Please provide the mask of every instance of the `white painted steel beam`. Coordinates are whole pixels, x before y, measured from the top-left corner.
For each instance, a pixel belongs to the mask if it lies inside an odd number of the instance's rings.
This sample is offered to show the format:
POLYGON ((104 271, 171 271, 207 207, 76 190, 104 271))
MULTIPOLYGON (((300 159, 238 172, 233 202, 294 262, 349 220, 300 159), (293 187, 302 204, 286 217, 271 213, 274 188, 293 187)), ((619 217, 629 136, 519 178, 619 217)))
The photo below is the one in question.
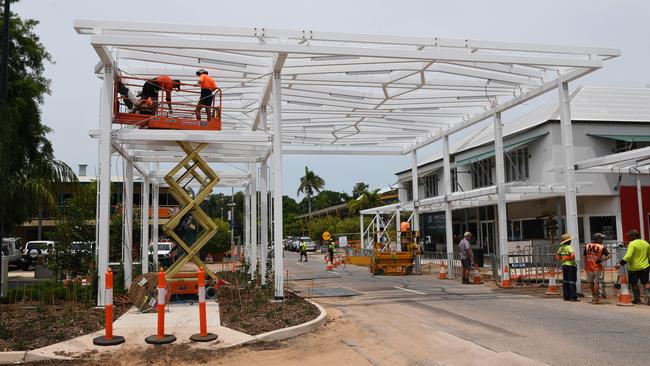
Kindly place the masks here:
POLYGON ((448 265, 447 274, 449 278, 453 278, 453 266, 451 264, 453 260, 454 245, 453 241, 452 202, 446 198, 452 195, 451 178, 451 169, 449 143, 449 136, 445 135, 443 138, 443 181, 445 200, 444 199, 445 222, 445 239, 448 265))
MULTIPOLYGON (((142 174, 141 197, 142 201, 141 208, 141 273, 149 273, 149 258, 148 254, 149 234, 150 230, 149 226, 150 190, 150 182, 147 174, 142 174)), ((145 168, 148 168, 148 163, 146 163, 145 168)))
MULTIPOLYGON (((261 282, 262 287, 267 285, 267 265, 269 241, 269 225, 268 188, 268 163, 266 158, 261 162, 260 169, 260 244, 261 250, 260 254, 261 282)), ((260 128, 263 130, 267 130, 266 111, 264 111, 261 116, 260 128)))
POLYGON ((283 249, 282 245, 283 231, 283 187, 282 183, 283 177, 283 155, 282 138, 277 138, 282 135, 282 90, 281 86, 282 78, 281 73, 274 71, 272 84, 273 108, 273 147, 273 220, 274 270, 275 300, 284 300, 283 258, 283 249))
POLYGON ((124 185, 123 189, 124 197, 124 204, 122 221, 123 223, 123 230, 122 251, 124 274, 124 279, 123 288, 128 290, 131 286, 133 269, 133 195, 133 177, 134 165, 132 159, 125 159, 124 185))
POLYGON ((257 199, 258 194, 257 179, 257 163, 250 163, 249 168, 251 177, 250 190, 251 197, 250 200, 250 210, 251 218, 250 216, 251 238, 251 280, 255 280, 255 276, 257 275, 258 257, 258 249, 259 245, 258 240, 258 208, 259 210, 257 199))
POLYGON ((493 127, 494 135, 496 182, 497 196, 497 220, 498 242, 498 257, 501 268, 505 263, 501 262, 502 257, 508 254, 507 219, 506 191, 505 180, 504 146, 503 143, 503 126, 501 113, 499 112, 494 115, 493 127))
POLYGON ((152 226, 152 244, 153 248, 152 252, 153 262, 153 271, 156 272, 159 270, 158 252, 159 234, 159 197, 160 193, 158 184, 152 184, 152 206, 153 211, 152 226))
POLYGON ((584 170, 588 168, 606 166, 611 166, 614 164, 628 162, 633 162, 650 158, 650 147, 646 147, 628 151, 585 160, 575 163, 575 170, 577 171, 584 170))
MULTIPOLYGON (((578 273, 580 273, 582 266, 582 257, 580 256, 578 223, 577 200, 576 184, 575 183, 574 150, 570 104, 570 100, 567 82, 558 83, 559 99, 559 107, 561 127, 562 144, 564 152, 564 181, 566 189, 565 195, 566 217, 566 221, 567 231, 573 238, 571 245, 576 254, 575 260, 578 268, 578 273)), ((578 293, 582 293, 580 276, 578 276, 576 286, 578 293)))

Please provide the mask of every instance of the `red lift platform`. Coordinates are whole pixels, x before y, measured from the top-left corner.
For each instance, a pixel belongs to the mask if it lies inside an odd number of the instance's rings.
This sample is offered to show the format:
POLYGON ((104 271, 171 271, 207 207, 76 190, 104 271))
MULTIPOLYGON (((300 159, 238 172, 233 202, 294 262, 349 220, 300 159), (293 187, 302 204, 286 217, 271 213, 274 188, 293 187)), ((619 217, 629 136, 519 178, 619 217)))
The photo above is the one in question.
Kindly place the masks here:
MULTIPOLYGON (((143 86, 138 81, 143 84, 148 80, 130 77, 121 77, 115 81, 114 92, 114 123, 128 125, 136 125, 141 128, 152 129, 203 130, 221 130, 222 91, 218 87, 213 94, 212 104, 209 108, 211 119, 196 120, 195 111, 200 95, 200 90, 198 86, 189 84, 181 84, 182 94, 172 92, 172 101, 173 113, 171 113, 165 98, 165 91, 159 90, 157 101, 151 101, 150 107, 136 113, 124 103, 131 98, 118 93, 118 83, 135 93, 143 86), (183 99, 182 103, 174 100, 174 99, 183 99)), ((204 107, 200 111, 202 118, 207 118, 204 107)), ((137 103, 139 99, 135 98, 132 103, 137 103)))

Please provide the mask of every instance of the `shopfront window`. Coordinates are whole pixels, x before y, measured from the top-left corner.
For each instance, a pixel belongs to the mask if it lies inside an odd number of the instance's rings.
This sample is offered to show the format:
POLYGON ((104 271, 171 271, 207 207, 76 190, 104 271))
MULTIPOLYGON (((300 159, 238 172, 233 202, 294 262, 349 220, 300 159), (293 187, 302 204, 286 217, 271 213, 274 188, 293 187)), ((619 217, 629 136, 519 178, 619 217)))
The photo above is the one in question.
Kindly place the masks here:
POLYGON ((601 233, 605 236, 604 240, 617 240, 616 221, 616 216, 589 216, 590 232, 590 239, 596 233, 601 233))

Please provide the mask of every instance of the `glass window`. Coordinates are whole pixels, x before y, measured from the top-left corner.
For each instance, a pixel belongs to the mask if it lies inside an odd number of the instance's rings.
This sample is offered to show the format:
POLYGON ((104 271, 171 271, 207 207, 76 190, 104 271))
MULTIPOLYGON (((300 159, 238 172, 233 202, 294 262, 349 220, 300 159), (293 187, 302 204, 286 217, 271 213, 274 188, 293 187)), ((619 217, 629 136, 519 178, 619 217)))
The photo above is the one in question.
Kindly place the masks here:
POLYGON ((522 240, 543 239, 545 238, 544 221, 543 219, 532 219, 528 220, 521 220, 521 234, 522 240))
POLYGON ((408 180, 410 181, 405 181, 403 184, 406 191, 407 202, 408 201, 412 201, 413 199, 412 181, 408 180))
POLYGON ((458 180, 458 175, 457 168, 453 168, 452 170, 451 168, 451 175, 450 173, 451 179, 451 192, 457 192, 459 187, 458 180))
POLYGON ((528 153, 528 147, 523 147, 518 149, 508 152, 504 154, 505 172, 506 182, 529 179, 528 153))
POLYGON ((437 174, 431 174, 421 178, 421 182, 424 187, 424 194, 425 198, 434 197, 438 195, 438 191, 437 186, 438 179, 437 174))
POLYGON ((471 164, 472 186, 474 188, 479 188, 493 185, 492 173, 492 169, 494 166, 494 158, 489 158, 471 164))
POLYGON ((617 240, 616 221, 616 216, 589 216, 590 230, 590 238, 596 233, 601 233, 605 236, 604 240, 617 240))

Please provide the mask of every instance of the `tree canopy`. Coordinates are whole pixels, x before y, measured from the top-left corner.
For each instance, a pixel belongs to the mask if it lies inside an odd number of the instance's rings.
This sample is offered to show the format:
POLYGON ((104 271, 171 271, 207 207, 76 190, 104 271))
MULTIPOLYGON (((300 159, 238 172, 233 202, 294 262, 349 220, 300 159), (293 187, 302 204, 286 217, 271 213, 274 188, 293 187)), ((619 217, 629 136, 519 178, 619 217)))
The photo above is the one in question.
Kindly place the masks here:
POLYGON ((305 166, 305 175, 300 178, 300 185, 297 192, 299 194, 303 193, 307 196, 308 208, 308 213, 312 213, 312 198, 315 193, 321 191, 325 185, 325 181, 321 177, 317 175, 312 171, 309 170, 307 166, 305 166))

